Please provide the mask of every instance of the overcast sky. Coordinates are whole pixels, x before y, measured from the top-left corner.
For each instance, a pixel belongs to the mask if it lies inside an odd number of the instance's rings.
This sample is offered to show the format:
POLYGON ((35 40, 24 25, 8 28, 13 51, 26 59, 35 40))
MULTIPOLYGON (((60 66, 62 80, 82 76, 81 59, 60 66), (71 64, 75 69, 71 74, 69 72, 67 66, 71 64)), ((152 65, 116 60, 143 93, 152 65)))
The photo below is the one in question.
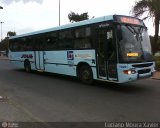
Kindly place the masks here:
MULTIPOLYGON (((3 8, 0 12, 0 22, 5 22, 2 24, 3 38, 6 37, 8 31, 14 31, 18 34, 17 35, 25 33, 31 32, 48 28, 54 27, 59 25, 59 14, 59 0, 0 0, 0 4, 3 8)), ((68 18, 68 14, 71 11, 78 13, 81 13, 88 12, 88 13, 91 19, 94 15, 94 17, 98 17, 102 16, 115 14, 126 15, 131 15, 130 11, 136 0, 85 0, 61 0, 61 25, 68 24, 69 22, 68 18)), ((149 33, 150 35, 154 35, 154 30, 152 20, 148 21, 147 19, 145 22, 146 25, 149 29, 149 33)))

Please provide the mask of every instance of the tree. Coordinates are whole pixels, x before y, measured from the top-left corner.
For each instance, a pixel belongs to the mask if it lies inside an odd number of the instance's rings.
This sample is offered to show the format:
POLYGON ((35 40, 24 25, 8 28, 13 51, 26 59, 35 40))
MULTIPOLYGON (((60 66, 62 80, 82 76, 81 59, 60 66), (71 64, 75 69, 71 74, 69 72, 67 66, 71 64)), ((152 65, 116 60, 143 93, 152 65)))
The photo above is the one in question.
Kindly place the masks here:
POLYGON ((4 37, 6 38, 2 40, 0 44, 0 51, 6 51, 4 50, 8 49, 9 42, 9 38, 8 37, 4 37))
POLYGON ((146 13, 147 13, 147 16, 142 19, 153 18, 154 18, 155 32, 154 40, 156 44, 157 43, 158 43, 159 25, 160 19, 160 3, 159 3, 160 1, 158 0, 139 0, 141 1, 136 1, 135 4, 132 9, 132 14, 133 12, 134 16, 139 17, 146 13))
POLYGON ((155 43, 154 38, 153 36, 150 36, 150 38, 152 49, 153 54, 155 54, 157 51, 159 47, 160 41, 160 37, 158 37, 159 39, 157 43, 155 43))
POLYGON ((7 31, 7 37, 16 36, 16 32, 9 31, 8 33, 7 31))
POLYGON ((68 17, 70 21, 70 22, 74 23, 72 22, 77 22, 89 19, 88 12, 80 14, 72 12, 71 11, 68 15, 68 17))
POLYGON ((5 49, 7 53, 8 51, 9 41, 9 37, 17 35, 16 34, 16 32, 9 31, 8 33, 7 31, 7 37, 4 37, 6 38, 2 40, 0 44, 0 51, 3 50, 4 51, 5 49))

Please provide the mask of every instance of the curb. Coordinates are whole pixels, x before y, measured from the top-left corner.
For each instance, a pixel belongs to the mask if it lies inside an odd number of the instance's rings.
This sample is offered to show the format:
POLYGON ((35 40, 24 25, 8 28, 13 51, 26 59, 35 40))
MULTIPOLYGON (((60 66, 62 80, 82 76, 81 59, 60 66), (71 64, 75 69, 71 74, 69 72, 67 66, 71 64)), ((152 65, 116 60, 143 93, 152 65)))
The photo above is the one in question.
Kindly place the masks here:
POLYGON ((0 60, 4 60, 8 61, 10 59, 6 59, 0 58, 0 60))
POLYGON ((0 56, 0 60, 9 60, 9 58, 4 56, 0 56))
POLYGON ((150 78, 156 80, 160 80, 160 78, 150 78))
POLYGON ((156 80, 160 80, 160 72, 158 71, 154 72, 154 75, 152 77, 152 79, 156 80))

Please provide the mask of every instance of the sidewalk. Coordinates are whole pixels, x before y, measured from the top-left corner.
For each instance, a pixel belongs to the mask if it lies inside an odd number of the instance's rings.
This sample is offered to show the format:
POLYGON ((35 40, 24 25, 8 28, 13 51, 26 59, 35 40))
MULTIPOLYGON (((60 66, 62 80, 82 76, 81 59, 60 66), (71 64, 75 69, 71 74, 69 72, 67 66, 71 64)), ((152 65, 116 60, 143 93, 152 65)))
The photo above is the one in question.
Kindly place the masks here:
POLYGON ((152 79, 160 80, 160 72, 158 71, 156 71, 153 75, 152 79))
POLYGON ((4 56, 0 56, 0 60, 8 60, 8 57, 4 56))

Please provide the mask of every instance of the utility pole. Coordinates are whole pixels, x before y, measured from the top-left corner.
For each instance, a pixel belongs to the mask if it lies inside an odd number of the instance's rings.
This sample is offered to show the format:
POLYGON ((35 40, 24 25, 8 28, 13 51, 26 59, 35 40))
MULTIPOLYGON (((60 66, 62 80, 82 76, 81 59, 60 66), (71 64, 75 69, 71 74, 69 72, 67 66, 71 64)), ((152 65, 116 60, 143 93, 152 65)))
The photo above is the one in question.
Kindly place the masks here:
POLYGON ((1 42, 2 40, 2 24, 5 22, 0 22, 1 24, 1 42))
MULTIPOLYGON (((2 40, 2 23, 3 23, 5 22, 0 22, 1 24, 1 42, 2 40)), ((2 5, 1 7, 0 5, 0 9, 3 9, 2 5)))
POLYGON ((61 11, 60 13, 61 9, 61 7, 60 3, 61 5, 60 0, 59 1, 59 27, 60 25, 60 15, 61 11))

